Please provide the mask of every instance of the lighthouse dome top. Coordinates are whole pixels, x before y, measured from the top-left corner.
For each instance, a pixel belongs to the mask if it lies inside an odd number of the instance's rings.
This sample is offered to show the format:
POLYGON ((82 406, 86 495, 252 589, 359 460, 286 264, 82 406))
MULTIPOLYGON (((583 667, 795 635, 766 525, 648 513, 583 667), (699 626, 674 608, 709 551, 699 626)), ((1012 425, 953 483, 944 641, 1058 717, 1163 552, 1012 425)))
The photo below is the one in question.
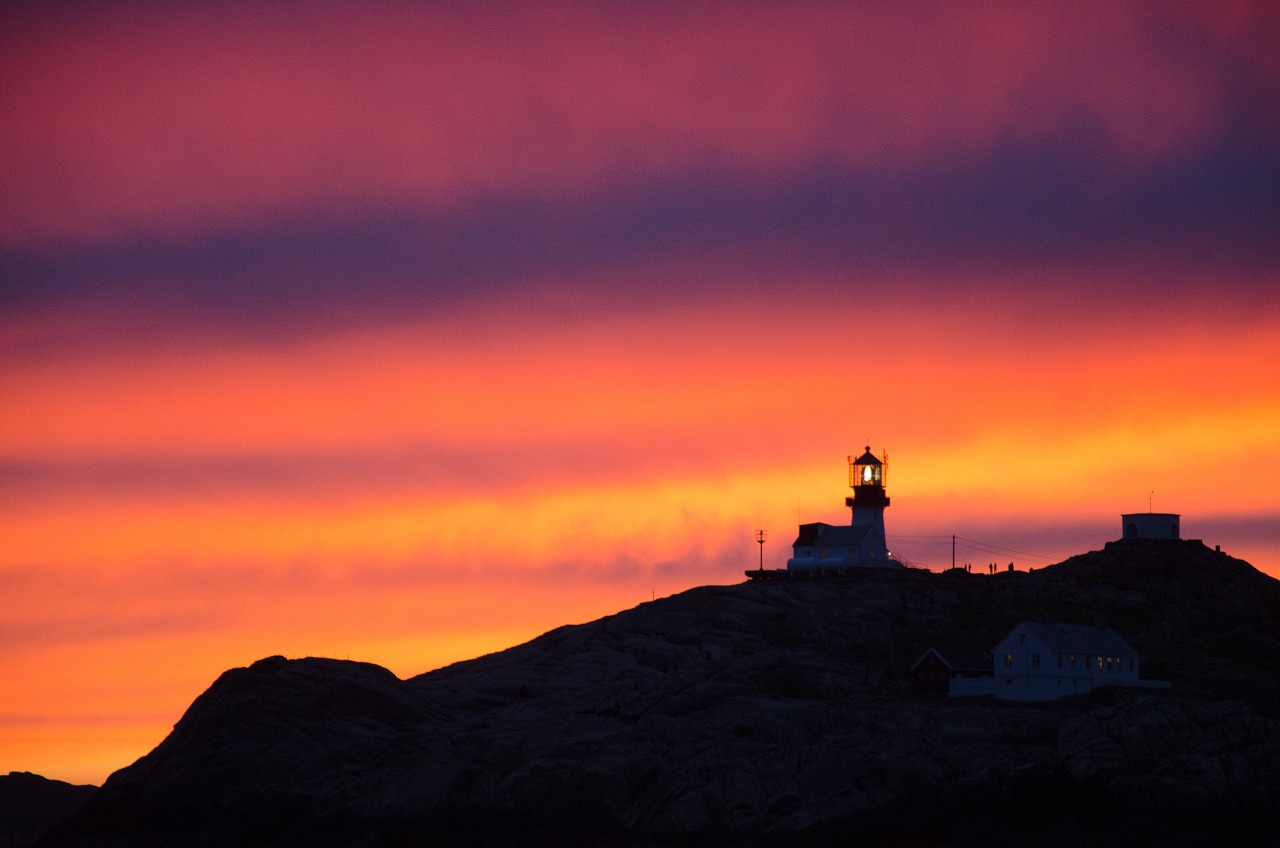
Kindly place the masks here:
POLYGON ((864 447, 865 453, 854 461, 854 463, 860 465, 870 465, 879 466, 882 464, 880 460, 875 457, 871 452, 870 445, 864 447))

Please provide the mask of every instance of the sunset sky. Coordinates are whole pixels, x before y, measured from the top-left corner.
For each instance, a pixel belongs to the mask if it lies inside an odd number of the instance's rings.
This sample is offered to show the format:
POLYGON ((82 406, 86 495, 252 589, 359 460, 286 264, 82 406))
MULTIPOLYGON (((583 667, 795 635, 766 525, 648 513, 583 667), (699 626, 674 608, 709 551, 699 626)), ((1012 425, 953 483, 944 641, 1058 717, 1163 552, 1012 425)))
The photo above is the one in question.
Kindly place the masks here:
POLYGON ((1180 512, 1183 533, 1280 574, 1280 5, 1216 0, 1203 3, 377 3, 7 3, 0 17, 0 767, 93 784, 150 750, 221 671, 273 654, 365 659, 407 677, 705 583, 737 583, 759 557, 753 531, 766 528, 765 566, 783 567, 798 521, 846 522, 846 455, 888 451, 890 550, 933 569, 949 565, 953 532, 963 561, 1040 566, 1118 538, 1122 511, 1180 512))

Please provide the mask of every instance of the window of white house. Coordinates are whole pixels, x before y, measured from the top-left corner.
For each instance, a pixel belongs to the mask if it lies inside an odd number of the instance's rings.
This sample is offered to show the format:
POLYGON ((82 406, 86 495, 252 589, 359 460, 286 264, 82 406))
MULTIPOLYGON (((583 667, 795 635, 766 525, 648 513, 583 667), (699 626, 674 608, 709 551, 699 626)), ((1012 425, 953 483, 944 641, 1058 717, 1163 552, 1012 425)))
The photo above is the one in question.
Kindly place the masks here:
POLYGON ((1057 658, 1057 667, 1062 669, 1063 665, 1063 655, 1058 653, 1057 658))
POLYGON ((1099 671, 1103 670, 1103 657, 1098 655, 1097 660, 1097 668, 1099 671))
POLYGON ((1024 646, 1027 644, 1027 639, 1026 634, 1019 634, 1019 645, 1024 646))
POLYGON ((1033 653, 1031 656, 1031 668, 1040 668, 1040 655, 1037 653, 1033 653))
POLYGON ((1013 667, 1013 655, 1010 653, 1006 653, 1004 656, 1004 667, 1009 668, 1013 667))

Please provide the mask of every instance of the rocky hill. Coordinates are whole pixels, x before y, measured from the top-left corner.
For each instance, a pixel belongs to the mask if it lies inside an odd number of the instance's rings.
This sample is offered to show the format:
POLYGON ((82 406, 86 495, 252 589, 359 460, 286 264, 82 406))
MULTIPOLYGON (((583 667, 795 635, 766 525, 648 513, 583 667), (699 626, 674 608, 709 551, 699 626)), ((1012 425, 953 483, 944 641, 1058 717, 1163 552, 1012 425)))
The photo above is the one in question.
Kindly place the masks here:
POLYGON ((833 580, 763 582, 693 590, 584 625, 561 628, 519 647, 403 681, 378 666, 333 660, 269 658, 223 674, 151 754, 113 775, 73 822, 50 835, 48 846, 743 845, 1263 845, 1280 839, 1280 582, 1196 542, 1124 542, 1033 572, 987 574, 866 571, 833 580), (907 670, 930 643, 989 647, 1021 619, 1108 624, 1144 655, 1143 676, 1173 681, 1166 691, 1108 689, 1046 705, 951 700, 912 694, 907 670))

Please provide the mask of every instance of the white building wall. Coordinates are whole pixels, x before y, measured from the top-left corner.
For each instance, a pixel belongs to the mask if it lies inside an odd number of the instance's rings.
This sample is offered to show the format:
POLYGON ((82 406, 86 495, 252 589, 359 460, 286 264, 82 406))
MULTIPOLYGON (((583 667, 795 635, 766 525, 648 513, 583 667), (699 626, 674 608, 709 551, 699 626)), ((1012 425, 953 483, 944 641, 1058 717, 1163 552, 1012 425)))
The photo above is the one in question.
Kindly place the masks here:
POLYGON ((860 559, 872 561, 878 564, 884 563, 888 560, 886 539, 882 519, 877 525, 873 525, 862 541, 859 547, 859 555, 860 559))
POLYGON ((793 556, 787 560, 787 569, 795 571, 816 570, 835 570, 849 568, 902 568, 901 563, 888 558, 885 538, 882 530, 878 532, 873 527, 855 546, 817 545, 793 546, 793 556))

